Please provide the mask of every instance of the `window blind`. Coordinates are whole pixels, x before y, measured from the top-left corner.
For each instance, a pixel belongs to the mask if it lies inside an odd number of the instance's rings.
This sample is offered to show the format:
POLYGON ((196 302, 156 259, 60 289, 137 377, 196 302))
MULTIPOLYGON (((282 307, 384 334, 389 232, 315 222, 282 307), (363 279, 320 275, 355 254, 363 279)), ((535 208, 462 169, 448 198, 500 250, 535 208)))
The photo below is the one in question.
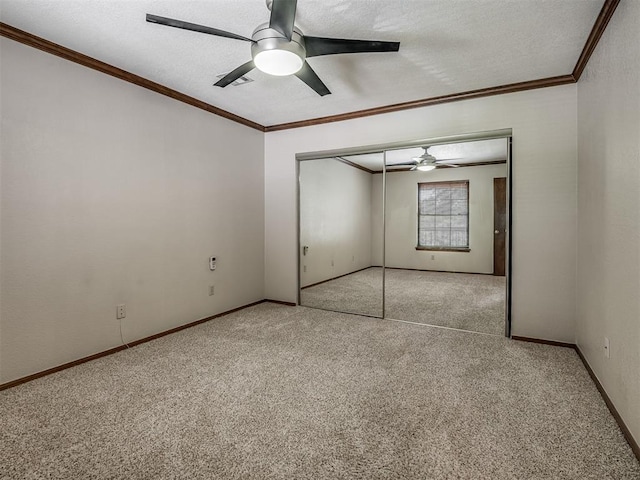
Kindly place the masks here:
POLYGON ((453 248, 469 248, 469 235, 468 228, 469 218, 468 213, 469 181, 457 181, 453 182, 418 183, 418 247, 453 248))

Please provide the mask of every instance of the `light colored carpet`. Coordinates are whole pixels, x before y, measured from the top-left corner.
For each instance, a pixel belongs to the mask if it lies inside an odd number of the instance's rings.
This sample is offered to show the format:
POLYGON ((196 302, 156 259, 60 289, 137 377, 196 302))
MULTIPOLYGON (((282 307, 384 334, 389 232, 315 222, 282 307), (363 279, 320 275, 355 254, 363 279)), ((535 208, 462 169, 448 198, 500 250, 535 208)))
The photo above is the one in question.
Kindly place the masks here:
POLYGON ((469 479, 629 479, 640 479, 640 467, 573 349, 517 342, 508 339, 296 307, 263 304, 0 393, 0 476, 4 479, 469 479))
MULTIPOLYGON (((499 335, 505 334, 506 278, 491 275, 385 269, 385 317, 393 319, 499 335)), ((301 290, 301 305, 317 308, 382 317, 382 268, 372 267, 340 278, 301 290)))
POLYGON ((373 267, 359 271, 316 285, 301 289, 300 296, 300 305, 329 310, 379 317, 383 317, 382 302, 383 291, 382 284, 382 269, 378 267, 373 267))
POLYGON ((476 274, 386 269, 385 275, 386 289, 385 317, 389 318, 491 334, 505 335, 506 277, 476 274))

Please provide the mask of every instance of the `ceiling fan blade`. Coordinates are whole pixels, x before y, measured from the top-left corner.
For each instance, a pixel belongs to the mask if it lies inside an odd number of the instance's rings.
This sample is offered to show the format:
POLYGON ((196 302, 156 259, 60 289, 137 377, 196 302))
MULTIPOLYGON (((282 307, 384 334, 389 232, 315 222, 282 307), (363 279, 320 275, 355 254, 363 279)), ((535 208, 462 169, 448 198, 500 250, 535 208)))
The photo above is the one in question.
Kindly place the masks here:
POLYGON ((464 157, 460 157, 456 158, 451 158, 436 160, 434 162, 437 166, 452 167, 456 168, 462 165, 457 164, 449 163, 446 162, 451 162, 464 159, 464 157))
POLYGON ((225 87, 250 71, 256 67, 252 60, 238 67, 226 75, 213 85, 221 87, 225 87))
POLYGON ((276 30, 289 40, 291 40, 293 32, 297 4, 297 0, 273 0, 271 11, 270 22, 269 27, 276 30))
POLYGON ((405 163, 394 163, 385 165, 388 167, 401 166, 416 166, 417 164, 417 162, 407 162, 405 163))
POLYGON ((146 14, 146 22, 155 23, 162 25, 203 33, 217 36, 240 40, 251 42, 254 42, 251 39, 229 32, 205 26, 182 21, 150 14, 146 14))
POLYGON ((381 52, 395 52, 399 50, 400 42, 375 41, 343 39, 304 36, 307 57, 348 53, 381 52))
POLYGON ((410 170, 410 171, 414 171, 417 170, 417 165, 414 165, 410 170))
POLYGON ((317 75, 306 60, 303 66, 295 75, 299 78, 315 91, 321 96, 323 96, 331 93, 327 87, 317 75))

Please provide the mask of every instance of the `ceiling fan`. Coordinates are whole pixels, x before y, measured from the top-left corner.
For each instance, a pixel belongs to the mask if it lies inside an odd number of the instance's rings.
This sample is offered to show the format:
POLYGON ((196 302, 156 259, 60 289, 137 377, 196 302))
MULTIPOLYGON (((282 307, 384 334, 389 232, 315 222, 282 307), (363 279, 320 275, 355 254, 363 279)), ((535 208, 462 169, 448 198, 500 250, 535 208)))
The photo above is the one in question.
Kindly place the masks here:
POLYGON ((429 171, 436 168, 449 167, 457 168, 459 165, 448 163, 442 163, 446 161, 459 160, 459 158, 455 158, 443 160, 439 160, 434 156, 428 153, 429 147, 422 147, 424 151, 422 155, 412 158, 413 161, 409 163, 401 163, 393 164, 393 166, 400 165, 412 165, 411 171, 417 170, 422 171, 429 171))
POLYGON ((305 59, 316 56, 349 53, 376 52, 395 52, 399 50, 400 42, 360 40, 305 36, 295 25, 297 0, 266 0, 267 8, 271 10, 270 21, 257 27, 250 38, 214 28, 150 14, 146 14, 146 21, 163 25, 244 41, 251 42, 252 60, 238 67, 216 82, 214 86, 225 87, 255 68, 272 75, 281 76, 294 74, 321 96, 331 93, 305 59))

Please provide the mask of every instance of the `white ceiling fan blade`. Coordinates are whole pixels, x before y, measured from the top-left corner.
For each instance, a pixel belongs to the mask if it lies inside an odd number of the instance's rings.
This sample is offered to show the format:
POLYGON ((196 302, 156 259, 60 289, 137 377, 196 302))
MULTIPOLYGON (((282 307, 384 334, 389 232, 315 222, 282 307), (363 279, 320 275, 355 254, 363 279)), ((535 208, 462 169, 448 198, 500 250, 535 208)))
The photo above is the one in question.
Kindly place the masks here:
POLYGON ((464 157, 458 157, 460 158, 455 158, 439 159, 434 162, 438 167, 452 167, 456 168, 462 166, 459 164, 449 163, 447 162, 451 162, 459 160, 464 160, 464 157))

